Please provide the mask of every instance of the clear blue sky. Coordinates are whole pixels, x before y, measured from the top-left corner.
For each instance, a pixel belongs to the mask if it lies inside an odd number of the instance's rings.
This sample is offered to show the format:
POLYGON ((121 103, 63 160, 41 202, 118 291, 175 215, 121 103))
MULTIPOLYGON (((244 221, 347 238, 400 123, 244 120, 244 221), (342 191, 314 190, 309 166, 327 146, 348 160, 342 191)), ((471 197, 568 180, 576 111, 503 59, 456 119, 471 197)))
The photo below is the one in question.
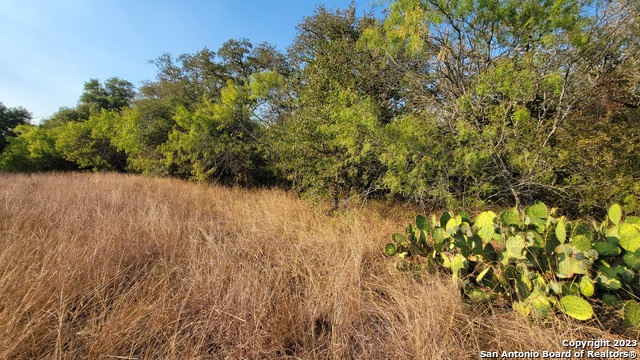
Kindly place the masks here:
MULTIPOLYGON (((142 80, 152 80, 155 76, 155 66, 147 62, 165 53, 176 55, 195 52, 205 47, 215 51, 228 39, 248 38, 254 45, 266 41, 284 51, 296 34, 295 26, 306 16, 312 15, 317 4, 323 3, 328 9, 347 8, 351 0, 84 0, 0 0, 0 101, 9 107, 22 106, 33 113, 36 122, 53 114, 62 106, 72 107, 76 105, 85 81, 95 77, 101 81, 114 76, 130 81, 138 86, 142 80)), ((358 16, 372 9, 370 0, 355 0, 358 16)))

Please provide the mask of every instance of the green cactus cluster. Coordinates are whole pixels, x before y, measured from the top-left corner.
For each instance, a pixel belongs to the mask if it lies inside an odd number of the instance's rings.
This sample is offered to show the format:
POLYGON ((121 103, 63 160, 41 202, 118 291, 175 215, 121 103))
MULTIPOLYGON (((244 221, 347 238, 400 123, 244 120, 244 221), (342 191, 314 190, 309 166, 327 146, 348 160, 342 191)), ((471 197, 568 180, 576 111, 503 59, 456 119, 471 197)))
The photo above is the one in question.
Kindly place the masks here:
POLYGON ((579 220, 570 221, 563 216, 555 217, 556 209, 549 209, 544 203, 538 202, 521 212, 517 208, 505 210, 499 214, 489 211, 479 213, 473 221, 466 211, 459 214, 443 213, 439 218, 433 215, 428 219, 421 215, 417 215, 415 226, 409 223, 404 234, 396 233, 385 247, 386 255, 399 258, 396 264, 398 270, 419 274, 425 271, 443 270, 448 272, 470 302, 489 302, 500 298, 508 301, 516 311, 524 316, 542 319, 557 311, 579 320, 590 320, 595 314, 594 308, 612 307, 626 326, 640 328, 640 218, 632 216, 624 218, 621 207, 617 204, 612 205, 606 218, 601 224, 579 220))

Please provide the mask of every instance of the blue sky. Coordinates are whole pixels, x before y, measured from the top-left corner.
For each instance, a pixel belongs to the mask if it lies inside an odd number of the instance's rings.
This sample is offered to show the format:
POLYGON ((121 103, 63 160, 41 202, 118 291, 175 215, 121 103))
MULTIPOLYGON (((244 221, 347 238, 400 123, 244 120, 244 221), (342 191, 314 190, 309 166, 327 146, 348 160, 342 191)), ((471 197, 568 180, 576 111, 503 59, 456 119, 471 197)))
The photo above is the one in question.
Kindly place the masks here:
MULTIPOLYGON (((284 51, 296 34, 295 26, 306 16, 312 15, 317 4, 324 4, 328 9, 346 8, 351 0, 155 0, 0 0, 0 101, 9 107, 22 106, 33 113, 36 122, 53 114, 62 106, 74 107, 83 89, 83 83, 91 78, 104 79, 116 76, 129 81, 138 86, 142 80, 152 80, 155 76, 155 66, 147 62, 165 53, 176 55, 195 52, 205 47, 215 51, 228 39, 248 38, 254 45, 266 41, 284 51)), ((358 16, 371 10, 371 0, 355 0, 358 16)))

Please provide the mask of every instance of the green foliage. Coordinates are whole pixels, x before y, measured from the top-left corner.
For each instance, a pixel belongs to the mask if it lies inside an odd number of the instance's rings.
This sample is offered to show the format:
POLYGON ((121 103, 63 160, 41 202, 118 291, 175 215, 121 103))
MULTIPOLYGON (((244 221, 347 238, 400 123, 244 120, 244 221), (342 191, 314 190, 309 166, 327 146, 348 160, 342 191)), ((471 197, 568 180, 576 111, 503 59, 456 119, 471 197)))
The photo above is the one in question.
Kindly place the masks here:
POLYGON ((520 201, 542 193, 548 196, 562 191, 557 172, 564 164, 564 153, 552 150, 553 140, 575 96, 574 74, 587 69, 578 67, 566 69, 565 62, 556 59, 576 59, 580 57, 572 43, 572 37, 585 29, 580 5, 567 1, 532 1, 476 2, 472 1, 428 2, 413 0, 392 1, 388 14, 380 27, 369 29, 365 34, 370 47, 383 50, 390 58, 404 53, 425 66, 411 69, 411 81, 405 81, 404 99, 412 104, 415 132, 406 123, 392 126, 416 140, 404 139, 397 135, 390 137, 389 150, 384 152, 383 160, 390 169, 385 176, 385 183, 391 192, 425 201, 455 205, 460 202, 509 201, 518 205, 520 201))
POLYGON ((0 153, 6 147, 8 142, 7 138, 14 135, 13 130, 17 125, 27 124, 31 118, 31 114, 25 109, 20 107, 16 108, 8 108, 0 101, 0 153))
POLYGON ((251 119, 256 102, 254 99, 259 98, 259 94, 252 94, 250 85, 239 85, 230 80, 215 103, 207 100, 192 112, 183 107, 179 109, 174 117, 175 125, 166 142, 160 146, 166 165, 176 174, 192 178, 199 181, 218 181, 230 184, 253 184, 258 175, 261 158, 258 147, 258 124, 251 119))
POLYGON ((620 300, 627 300, 624 306, 624 321, 629 324, 636 324, 638 314, 636 306, 640 289, 640 252, 639 247, 640 219, 632 217, 623 218, 621 207, 616 203, 610 208, 608 218, 601 225, 592 227, 581 221, 569 221, 562 217, 555 217, 555 209, 548 209, 545 204, 539 202, 528 207, 521 213, 515 209, 504 210, 499 216, 490 211, 481 212, 473 221, 467 215, 444 213, 439 220, 433 215, 429 224, 422 215, 416 218, 417 229, 409 224, 404 235, 397 233, 392 236, 393 242, 385 245, 385 253, 390 256, 398 256, 397 269, 411 271, 419 275, 423 271, 440 269, 451 273, 452 279, 471 302, 483 302, 501 298, 511 303, 514 310, 523 315, 544 319, 553 308, 579 320, 589 320, 594 314, 594 306, 598 309, 600 300, 607 306, 620 306, 620 300))
POLYGON ((133 83, 117 78, 111 78, 102 83, 95 79, 85 82, 84 91, 76 108, 62 108, 50 118, 45 120, 41 126, 23 129, 14 140, 10 153, 5 154, 2 167, 8 171, 31 171, 79 169, 84 170, 109 170, 124 171, 126 163, 126 155, 115 147, 116 130, 121 111, 129 106, 135 94, 133 83))
POLYGON ((31 172, 55 170, 63 170, 74 169, 74 165, 65 160, 63 156, 55 146, 55 135, 49 130, 41 127, 30 125, 19 125, 14 128, 15 137, 8 138, 8 144, 4 151, 0 153, 0 171, 15 172, 31 172))
POLYGON ((246 39, 235 40, 230 38, 216 52, 205 48, 193 54, 183 54, 175 58, 167 53, 150 62, 158 67, 156 81, 148 81, 141 87, 140 92, 146 101, 167 106, 174 110, 180 107, 184 107, 191 111, 200 104, 203 98, 212 100, 218 98, 222 89, 226 87, 227 82, 231 80, 239 85, 245 85, 249 82, 252 75, 266 71, 272 71, 284 75, 289 73, 289 66, 286 58, 271 45, 264 43, 255 47, 246 39))
POLYGON ((126 162, 126 158, 124 154, 116 149, 112 142, 115 137, 115 131, 116 125, 120 118, 119 113, 113 110, 109 111, 103 109, 100 113, 95 113, 89 117, 89 119, 83 122, 69 122, 53 129, 52 131, 55 135, 55 147, 67 160, 75 163, 82 169, 97 171, 104 170, 111 170, 120 171, 124 170, 126 162))
MULTIPOLYGON (((291 110, 279 119, 277 125, 270 129, 269 144, 275 166, 297 191, 308 194, 339 199, 356 195, 365 196, 379 192, 384 187, 381 180, 386 169, 379 159, 385 148, 383 137, 384 126, 404 109, 399 100, 403 70, 389 63, 384 55, 363 45, 363 31, 376 22, 368 16, 358 19, 354 6, 332 12, 320 6, 314 15, 306 18, 298 27, 299 32, 291 47, 290 56, 295 69, 289 85, 292 93, 291 110)), ((406 59, 396 59, 401 64, 406 59)))
POLYGON ((377 160, 380 151, 379 140, 380 126, 371 101, 358 98, 352 91, 342 90, 328 95, 324 104, 303 109, 296 117, 283 122, 280 128, 275 130, 278 135, 273 148, 278 157, 277 165, 288 177, 299 191, 329 197, 340 197, 365 193, 373 188, 381 170, 377 160))
POLYGON ((408 64, 401 97, 410 109, 411 118, 397 117, 389 126, 388 139, 380 159, 389 168, 383 178, 387 191, 424 204, 455 207, 493 203, 518 205, 536 198, 557 203, 574 213, 594 209, 600 203, 623 202, 633 212, 638 201, 638 126, 638 48, 637 8, 624 2, 593 3, 562 0, 544 1, 439 1, 393 0, 382 23, 369 27, 364 33, 367 45, 393 63, 403 54, 416 62, 408 64), (586 129, 576 136, 576 128, 586 129))
POLYGON ((123 110, 114 125, 115 134, 111 141, 117 150, 126 154, 127 169, 131 171, 155 175, 166 175, 168 171, 163 162, 163 156, 160 146, 166 142, 173 126, 172 109, 163 104, 141 100, 132 108, 123 110))
POLYGON ((88 114, 83 114, 75 108, 61 107, 58 111, 49 118, 44 120, 42 124, 43 127, 50 129, 63 125, 70 122, 79 122, 84 121, 88 118, 88 114))
POLYGON ((100 113, 101 109, 110 110, 120 110, 129 106, 135 95, 134 85, 128 81, 114 77, 106 80, 103 85, 98 79, 91 79, 84 84, 84 90, 81 96, 77 110, 81 118, 86 119, 92 114, 100 113))
POLYGON ((399 195, 422 205, 431 204, 455 206, 456 202, 450 187, 449 174, 452 169, 452 164, 448 154, 451 144, 447 143, 447 139, 442 136, 442 130, 435 117, 418 117, 410 115, 401 117, 386 125, 383 131, 384 150, 380 155, 380 161, 387 168, 381 180, 387 190, 394 195, 399 195))
POLYGON ((254 47, 247 39, 228 40, 215 52, 208 49, 192 54, 182 54, 177 59, 166 53, 152 62, 158 67, 157 80, 144 83, 140 91, 142 96, 130 111, 124 111, 115 142, 116 146, 127 154, 128 169, 142 173, 170 175, 192 178, 201 181, 219 181, 229 184, 255 185, 268 183, 272 179, 263 154, 268 146, 263 139, 263 129, 283 113, 279 97, 284 96, 277 90, 290 70, 287 59, 271 45, 265 43, 254 47))

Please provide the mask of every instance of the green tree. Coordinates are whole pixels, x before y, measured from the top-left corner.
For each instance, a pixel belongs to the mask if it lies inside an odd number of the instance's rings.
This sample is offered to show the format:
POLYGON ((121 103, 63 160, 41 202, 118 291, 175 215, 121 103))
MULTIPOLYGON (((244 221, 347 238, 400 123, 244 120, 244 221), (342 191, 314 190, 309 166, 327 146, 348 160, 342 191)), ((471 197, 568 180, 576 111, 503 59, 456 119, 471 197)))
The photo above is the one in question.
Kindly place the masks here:
POLYGON ((17 126, 23 124, 28 124, 31 119, 31 114, 25 109, 21 107, 13 108, 8 108, 0 101, 0 152, 2 152, 7 145, 8 141, 8 137, 14 136, 13 129, 17 126))
POLYGON ((115 76, 106 80, 103 85, 98 79, 91 79, 84 84, 84 90, 79 100, 79 104, 77 109, 81 114, 86 115, 93 113, 99 113, 102 109, 109 110, 120 110, 124 108, 129 107, 135 95, 134 85, 128 81, 120 79, 115 76))
POLYGON ((55 148, 67 161, 75 163, 78 168, 85 170, 108 170, 123 171, 126 167, 126 153, 115 146, 116 130, 122 117, 120 114, 131 106, 136 93, 133 84, 128 81, 113 77, 108 79, 103 83, 96 79, 91 79, 84 84, 84 90, 79 99, 78 106, 74 108, 63 107, 50 118, 44 121, 43 128, 47 129, 49 134, 55 138, 55 148))
MULTIPOLYGON (((272 75, 278 78, 287 74, 290 70, 287 59, 270 44, 264 43, 254 47, 247 39, 227 41, 215 52, 206 48, 194 54, 183 54, 176 58, 166 53, 152 62, 158 67, 156 80, 145 83, 141 88, 141 97, 137 99, 133 110, 125 113, 123 127, 128 128, 117 141, 119 147, 128 154, 130 169, 146 173, 165 174, 174 174, 211 180, 218 178, 191 174, 191 170, 185 170, 174 162, 159 161, 169 152, 176 151, 176 137, 172 138, 170 144, 164 145, 169 139, 169 134, 186 130, 178 125, 173 132, 176 117, 184 117, 184 110, 193 115, 211 104, 220 103, 224 92, 228 92, 229 81, 241 88, 244 94, 239 101, 251 109, 240 118, 264 124, 274 120, 282 111, 282 102, 276 104, 275 100, 276 91, 263 80, 272 75), (246 94, 260 90, 251 88, 264 85, 270 94, 258 97, 246 94)), ((251 123, 249 133, 256 137, 257 124, 251 123)), ((200 134, 211 131, 201 125, 196 132, 200 134)), ((233 182, 224 175, 221 179, 233 182)), ((216 136, 214 131, 209 135, 216 136)))
POLYGON ((84 83, 83 91, 75 108, 62 107, 52 116, 44 121, 42 125, 48 128, 54 128, 70 122, 80 122, 88 120, 92 114, 99 114, 103 109, 108 110, 120 111, 131 106, 136 94, 134 85, 131 82, 113 77, 108 79, 103 83, 96 79, 91 79, 84 83))
POLYGON ((270 89, 278 84, 282 78, 279 74, 272 72, 264 72, 253 75, 247 83, 242 85, 230 80, 215 101, 205 100, 192 112, 183 107, 179 108, 174 118, 175 125, 166 142, 160 146, 165 159, 165 163, 171 173, 201 181, 219 182, 229 184, 237 184, 252 185, 263 182, 266 174, 265 163, 262 153, 261 126, 256 117, 262 99, 269 93, 270 89))
POLYGON ((169 54, 165 54, 150 62, 157 66, 156 81, 146 81, 140 89, 141 94, 144 99, 164 102, 174 109, 180 106, 189 108, 204 97, 213 98, 217 97, 226 80, 223 69, 216 61, 216 53, 205 48, 196 54, 182 54, 177 59, 169 54))
POLYGON ((536 1, 473 1, 399 0, 393 2, 381 26, 369 28, 366 36, 371 47, 385 52, 389 57, 405 54, 415 59, 415 66, 408 68, 403 97, 413 116, 405 120, 407 129, 418 126, 424 127, 431 138, 415 139, 422 144, 411 146, 394 145, 402 141, 402 125, 389 125, 387 142, 393 150, 382 155, 383 162, 392 169, 385 177, 385 182, 392 192, 419 198, 433 194, 428 188, 415 188, 416 181, 439 189, 443 201, 451 205, 469 201, 485 201, 518 204, 522 201, 530 202, 535 198, 552 198, 571 203, 577 200, 571 192, 572 185, 565 181, 569 155, 558 146, 562 131, 571 131, 570 120, 592 86, 587 80, 600 72, 591 65, 606 58, 601 46, 593 40, 603 28, 600 17, 606 10, 605 2, 560 0, 536 1), (438 140, 447 146, 446 151, 423 151, 435 148, 428 143, 438 140), (413 172, 425 164, 436 171, 413 172))
POLYGON ((118 124, 121 117, 120 113, 114 110, 103 110, 99 113, 94 113, 85 122, 69 122, 52 130, 55 135, 55 147, 67 160, 76 163, 80 169, 97 171, 106 170, 123 171, 126 166, 126 156, 124 152, 118 150, 113 144, 118 124))
POLYGON ((455 170, 450 161, 451 139, 447 139, 442 136, 443 130, 439 124, 431 118, 425 116, 408 115, 397 118, 392 122, 385 126, 383 133, 383 150, 380 155, 380 159, 387 169, 382 178, 383 186, 393 195, 420 205, 424 208, 429 207, 445 208, 449 205, 456 204, 457 200, 450 191, 451 180, 454 176, 455 170))
POLYGON ((118 120, 114 125, 115 134, 111 142, 118 150, 126 154, 127 160, 127 170, 146 174, 161 175, 169 174, 168 170, 164 164, 164 156, 160 148, 168 139, 174 125, 173 117, 174 109, 164 103, 146 99, 142 99, 137 101, 134 107, 123 110, 118 120))
POLYGON ((62 125, 69 122, 77 122, 86 120, 80 112, 75 108, 64 107, 60 107, 58 111, 49 118, 43 121, 42 126, 51 129, 62 125))
POLYGON ((294 116, 283 119, 278 129, 272 129, 275 138, 272 143, 278 156, 277 168, 285 174, 297 190, 307 194, 333 198, 337 206, 340 199, 355 195, 364 196, 376 191, 380 174, 383 170, 378 160, 379 150, 382 144, 380 137, 380 123, 375 110, 375 103, 369 99, 360 97, 354 92, 347 89, 328 94, 323 105, 304 107, 294 116))
POLYGON ((276 126, 269 129, 273 139, 271 143, 276 166, 298 191, 333 198, 337 203, 339 199, 356 195, 369 195, 379 190, 380 179, 385 170, 378 159, 382 146, 380 135, 383 124, 390 121, 403 110, 400 98, 401 66, 386 61, 384 55, 360 44, 365 29, 376 22, 369 16, 358 18, 355 13, 355 6, 346 9, 331 12, 322 7, 317 8, 316 13, 298 25, 298 35, 290 48, 290 55, 295 71, 289 82, 288 89, 293 95, 289 110, 282 114, 276 126))
POLYGON ((610 2, 600 11, 598 21, 593 24, 590 51, 598 55, 587 59, 592 70, 590 76, 586 79, 588 86, 582 101, 578 102, 572 115, 559 133, 558 148, 567 153, 568 163, 564 170, 565 182, 572 185, 571 194, 578 199, 581 210, 598 209, 603 212, 609 203, 622 202, 628 211, 640 211, 640 125, 640 51, 640 3, 628 1, 610 2))
POLYGON ((8 144, 5 149, 0 155, 0 171, 17 172, 31 172, 55 170, 70 170, 75 168, 74 164, 66 161, 62 155, 55 147, 55 137, 50 130, 42 127, 26 124, 22 124, 17 126, 14 130, 16 136, 8 138, 8 144))
POLYGON ((151 62, 158 68, 155 81, 147 81, 140 89, 142 97, 148 100, 155 100, 162 101, 176 109, 181 106, 192 111, 204 98, 211 100, 218 98, 230 79, 241 85, 249 81, 251 75, 263 71, 273 71, 285 75, 289 68, 286 58, 271 45, 266 42, 255 47, 246 39, 235 40, 231 39, 224 43, 216 52, 205 48, 199 52, 192 54, 183 54, 175 58, 169 54, 164 54, 151 62))

